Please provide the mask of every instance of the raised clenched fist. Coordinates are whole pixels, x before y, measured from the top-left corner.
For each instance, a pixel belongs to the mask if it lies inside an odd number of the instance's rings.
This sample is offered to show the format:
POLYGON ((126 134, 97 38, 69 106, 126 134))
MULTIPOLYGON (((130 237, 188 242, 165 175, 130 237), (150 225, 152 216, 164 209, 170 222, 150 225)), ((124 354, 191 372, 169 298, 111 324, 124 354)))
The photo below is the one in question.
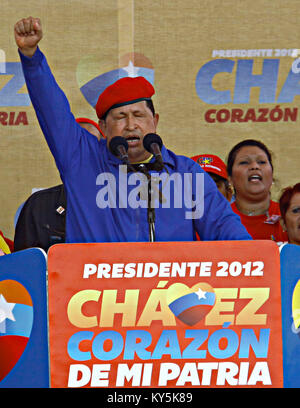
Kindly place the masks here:
POLYGON ((24 55, 31 57, 35 53, 38 44, 42 37, 42 29, 41 22, 39 18, 28 17, 20 20, 15 25, 14 30, 16 43, 19 48, 24 55))

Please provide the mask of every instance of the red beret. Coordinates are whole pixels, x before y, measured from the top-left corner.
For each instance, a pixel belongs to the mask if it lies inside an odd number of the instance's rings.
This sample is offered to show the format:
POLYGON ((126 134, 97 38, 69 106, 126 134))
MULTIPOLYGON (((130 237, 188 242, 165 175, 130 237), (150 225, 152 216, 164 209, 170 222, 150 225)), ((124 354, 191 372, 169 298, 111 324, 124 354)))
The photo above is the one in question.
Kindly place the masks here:
POLYGON ((102 118, 110 109, 144 100, 149 100, 155 92, 153 86, 144 77, 138 76, 140 77, 125 77, 118 80, 114 83, 106 88, 100 95, 98 99, 97 103, 95 107, 98 118, 102 118))
POLYGON ((81 123, 87 123, 91 124, 95 127, 96 127, 99 132, 101 132, 101 130, 98 124, 94 121, 88 118, 82 117, 78 117, 80 118, 76 118, 76 122, 80 124, 81 123))
POLYGON ((218 175, 225 179, 227 179, 228 178, 226 166, 225 164, 218 156, 210 154, 202 154, 204 155, 199 155, 192 157, 191 158, 196 162, 207 172, 213 173, 218 175))
POLYGON ((106 138, 106 137, 102 131, 101 130, 98 124, 94 121, 88 118, 82 117, 78 117, 80 118, 76 118, 76 122, 80 124, 81 123, 88 123, 93 125, 100 133, 102 137, 106 138))

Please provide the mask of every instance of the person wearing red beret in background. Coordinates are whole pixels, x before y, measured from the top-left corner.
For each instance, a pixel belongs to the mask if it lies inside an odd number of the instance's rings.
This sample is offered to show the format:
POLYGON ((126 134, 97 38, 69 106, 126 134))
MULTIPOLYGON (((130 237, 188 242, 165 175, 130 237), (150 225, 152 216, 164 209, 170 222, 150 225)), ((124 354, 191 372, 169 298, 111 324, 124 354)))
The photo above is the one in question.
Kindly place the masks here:
POLYGON ((100 141, 101 137, 104 137, 105 139, 105 136, 99 126, 94 120, 88 118, 82 117, 78 117, 80 118, 76 118, 76 122, 79 123, 82 128, 87 130, 87 131, 93 135, 100 141))
POLYGON ((66 242, 137 242, 153 240, 150 231, 155 233, 155 241, 189 241, 196 240, 196 231, 203 240, 247 240, 252 239, 241 223, 239 217, 233 213, 227 200, 219 193, 213 180, 190 158, 177 155, 162 146, 160 168, 159 173, 153 170, 158 162, 157 158, 144 148, 143 141, 145 136, 150 133, 156 133, 159 117, 153 108, 152 97, 155 92, 153 86, 143 77, 121 78, 102 92, 95 107, 100 127, 106 138, 99 141, 90 137, 83 131, 75 120, 66 97, 55 81, 44 55, 39 49, 38 44, 42 37, 42 29, 40 19, 30 17, 19 21, 15 25, 15 38, 18 48, 28 91, 43 133, 54 157, 66 190, 68 208, 66 220, 66 242), (166 176, 166 180, 174 175, 176 180, 187 180, 179 195, 174 182, 170 184, 170 195, 166 198, 161 190, 155 196, 159 205, 151 206, 149 181, 154 176, 159 177, 166 176), (128 158, 130 164, 126 167, 118 155, 113 154, 109 149, 111 141, 116 136, 125 138, 128 145, 128 158), (155 213, 155 220, 148 215, 153 215, 153 208, 155 213))
POLYGON ((230 202, 232 197, 232 190, 228 178, 227 169, 225 163, 218 156, 210 154, 203 154, 201 155, 197 155, 190 158, 201 166, 201 168, 207 172, 215 182, 220 193, 223 194, 226 199, 230 202))

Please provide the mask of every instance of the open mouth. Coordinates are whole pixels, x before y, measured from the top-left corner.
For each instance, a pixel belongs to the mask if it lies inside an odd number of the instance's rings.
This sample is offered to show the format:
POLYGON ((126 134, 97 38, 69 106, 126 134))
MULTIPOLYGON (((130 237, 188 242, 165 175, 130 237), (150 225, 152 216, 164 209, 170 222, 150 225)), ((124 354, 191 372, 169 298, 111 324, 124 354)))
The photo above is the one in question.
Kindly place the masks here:
POLYGON ((259 182, 257 181, 262 181, 262 177, 259 175, 252 175, 248 177, 248 181, 259 182))
POLYGON ((131 136, 127 138, 126 139, 129 146, 137 144, 140 140, 140 138, 136 136, 131 136))

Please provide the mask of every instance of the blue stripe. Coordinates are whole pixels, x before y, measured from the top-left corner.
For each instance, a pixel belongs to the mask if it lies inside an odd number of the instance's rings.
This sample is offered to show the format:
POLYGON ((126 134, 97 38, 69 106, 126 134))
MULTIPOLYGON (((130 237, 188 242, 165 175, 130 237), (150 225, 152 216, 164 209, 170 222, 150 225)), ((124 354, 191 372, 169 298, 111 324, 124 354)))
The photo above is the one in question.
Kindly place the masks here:
POLYGON ((15 319, 15 321, 8 319, 5 320, 5 332, 0 334, 0 336, 7 335, 14 335, 26 337, 30 337, 33 321, 33 307, 28 305, 16 304, 13 309, 12 313, 15 319))
POLYGON ((172 312, 177 316, 183 312, 184 311, 194 306, 205 305, 214 305, 215 301, 215 293, 211 292, 206 292, 206 295, 205 293, 206 298, 204 299, 205 298, 198 299, 198 297, 196 293, 191 293, 177 299, 176 300, 169 304, 169 306, 172 312))

